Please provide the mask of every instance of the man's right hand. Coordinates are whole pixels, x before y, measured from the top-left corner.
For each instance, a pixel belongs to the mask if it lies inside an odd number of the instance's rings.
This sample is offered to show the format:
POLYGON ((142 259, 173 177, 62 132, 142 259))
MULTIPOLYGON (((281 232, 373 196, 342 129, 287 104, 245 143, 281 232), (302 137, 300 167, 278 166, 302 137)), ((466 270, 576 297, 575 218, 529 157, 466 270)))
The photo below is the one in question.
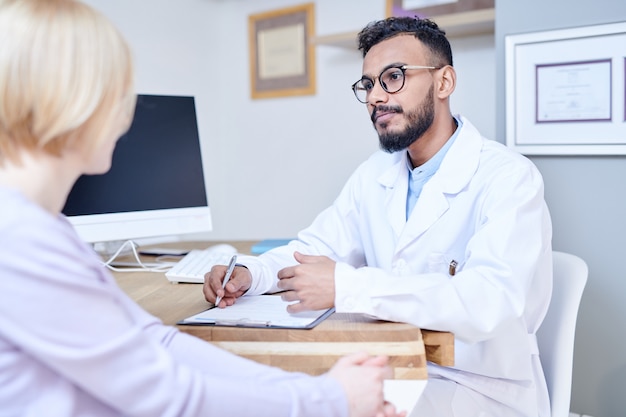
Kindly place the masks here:
POLYGON ((217 307, 224 308, 235 303, 236 298, 240 297, 250 288, 252 280, 251 273, 247 268, 240 266, 236 266, 229 281, 222 290, 222 282, 226 274, 227 266, 223 265, 214 265, 210 272, 206 273, 204 277, 203 292, 206 300, 214 304, 218 295, 222 297, 217 307))

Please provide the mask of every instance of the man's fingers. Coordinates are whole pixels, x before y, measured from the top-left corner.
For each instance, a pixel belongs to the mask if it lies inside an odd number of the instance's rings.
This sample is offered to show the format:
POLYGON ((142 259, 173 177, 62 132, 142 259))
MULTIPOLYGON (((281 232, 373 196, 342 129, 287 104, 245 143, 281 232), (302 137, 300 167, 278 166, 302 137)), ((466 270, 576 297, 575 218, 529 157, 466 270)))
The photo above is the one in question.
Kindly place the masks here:
POLYGON ((307 264, 319 262, 327 258, 328 257, 316 255, 306 255, 301 253, 297 251, 294 252, 294 257, 297 262, 301 264, 307 264))
POLYGON ((245 285, 245 281, 242 276, 232 276, 224 288, 226 293, 227 292, 231 294, 238 292, 245 285))
POLYGON ((311 309, 306 307, 303 303, 299 302, 298 303, 290 304, 287 307, 287 311, 292 314, 308 311, 312 310, 311 309))
POLYGON ((293 265, 289 267, 286 267, 278 271, 277 276, 279 280, 287 279, 293 277, 295 273, 293 265))
POLYGON ((288 302, 297 301, 299 300, 296 292, 294 291, 288 291, 281 293, 281 299, 288 302))
POLYGON ((288 291, 291 290, 295 290, 294 285, 294 279, 290 278, 283 278, 285 279, 280 279, 276 284, 279 289, 288 291))

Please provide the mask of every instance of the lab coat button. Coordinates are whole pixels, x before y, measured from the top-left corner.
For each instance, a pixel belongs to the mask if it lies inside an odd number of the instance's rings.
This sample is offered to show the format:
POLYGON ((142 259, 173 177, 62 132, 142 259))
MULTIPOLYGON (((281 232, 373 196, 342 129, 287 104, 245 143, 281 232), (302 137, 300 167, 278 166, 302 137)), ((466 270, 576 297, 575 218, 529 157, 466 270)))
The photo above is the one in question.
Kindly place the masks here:
POLYGON ((406 262, 404 259, 400 259, 395 263, 394 268, 395 269, 399 271, 403 270, 406 266, 406 262))

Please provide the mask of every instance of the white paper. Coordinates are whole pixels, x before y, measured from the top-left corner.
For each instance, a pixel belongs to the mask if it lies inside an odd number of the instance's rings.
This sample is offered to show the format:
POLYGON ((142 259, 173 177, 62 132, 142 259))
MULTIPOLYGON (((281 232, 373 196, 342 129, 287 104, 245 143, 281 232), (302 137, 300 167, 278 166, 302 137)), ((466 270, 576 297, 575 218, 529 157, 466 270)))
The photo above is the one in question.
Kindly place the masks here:
POLYGON ((611 120, 611 61, 607 61, 537 66, 537 122, 545 122, 587 120, 611 120))
POLYGON ((305 64, 306 59, 305 40, 305 28, 304 24, 293 25, 263 30, 258 33, 258 48, 259 78, 263 80, 269 79, 303 75, 306 71, 305 64))
POLYGON ((286 308, 291 303, 283 301, 279 295, 258 295, 256 296, 245 296, 238 298, 234 305, 224 308, 212 308, 183 320, 181 324, 208 324, 250 327, 273 327, 306 328, 329 310, 306 311, 294 314, 289 313, 286 308))
POLYGON ((412 411, 423 392, 427 384, 427 380, 384 380, 384 394, 385 400, 391 403, 395 406, 397 411, 407 411, 407 416, 410 416, 412 411))

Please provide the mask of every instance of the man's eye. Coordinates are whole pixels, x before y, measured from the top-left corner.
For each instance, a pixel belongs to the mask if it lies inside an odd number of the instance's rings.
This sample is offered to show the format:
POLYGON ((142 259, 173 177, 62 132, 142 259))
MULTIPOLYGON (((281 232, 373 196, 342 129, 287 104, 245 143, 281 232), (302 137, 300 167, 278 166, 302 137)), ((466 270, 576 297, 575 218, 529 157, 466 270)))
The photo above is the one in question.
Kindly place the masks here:
POLYGON ((387 74, 387 80, 390 81, 397 81, 402 79, 403 75, 402 71, 394 71, 387 74))
POLYGON ((362 84, 364 90, 369 91, 372 89, 373 89, 373 82, 370 80, 362 80, 361 84, 362 84))

